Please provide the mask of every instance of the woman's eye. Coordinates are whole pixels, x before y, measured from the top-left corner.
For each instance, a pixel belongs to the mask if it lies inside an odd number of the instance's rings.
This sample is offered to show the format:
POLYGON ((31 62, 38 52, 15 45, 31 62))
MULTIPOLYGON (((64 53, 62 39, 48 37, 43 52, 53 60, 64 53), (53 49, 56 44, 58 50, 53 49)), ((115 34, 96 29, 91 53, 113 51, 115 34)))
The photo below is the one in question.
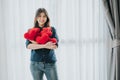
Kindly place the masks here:
POLYGON ((37 16, 40 17, 42 16, 37 16))
POLYGON ((39 17, 46 18, 46 16, 37 16, 39 17))
POLYGON ((46 16, 42 16, 45 18, 46 18, 46 16))

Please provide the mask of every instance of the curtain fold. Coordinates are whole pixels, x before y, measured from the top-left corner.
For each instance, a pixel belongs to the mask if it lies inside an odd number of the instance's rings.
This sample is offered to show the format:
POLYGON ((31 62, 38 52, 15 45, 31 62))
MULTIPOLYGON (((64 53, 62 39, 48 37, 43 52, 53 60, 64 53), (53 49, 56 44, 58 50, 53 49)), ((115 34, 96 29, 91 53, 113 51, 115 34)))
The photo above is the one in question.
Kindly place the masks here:
POLYGON ((120 4, 120 1, 118 0, 102 0, 103 2, 104 10, 107 22, 108 22, 108 25, 110 34, 112 34, 111 39, 112 37, 113 42, 112 43, 112 47, 111 58, 110 62, 111 62, 109 66, 109 73, 108 78, 109 76, 108 80, 120 80, 120 6, 119 8, 120 4))

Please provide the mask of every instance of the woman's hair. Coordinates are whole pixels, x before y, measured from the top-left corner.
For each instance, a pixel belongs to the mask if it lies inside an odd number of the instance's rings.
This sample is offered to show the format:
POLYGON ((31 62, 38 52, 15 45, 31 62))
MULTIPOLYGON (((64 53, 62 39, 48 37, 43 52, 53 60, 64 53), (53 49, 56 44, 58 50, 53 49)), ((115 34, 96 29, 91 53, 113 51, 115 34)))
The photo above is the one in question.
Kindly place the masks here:
POLYGON ((50 20, 46 9, 44 8, 39 8, 36 12, 35 18, 34 21, 34 27, 39 27, 39 22, 38 24, 37 17, 42 13, 44 13, 46 15, 47 19, 43 27, 50 27, 50 20))

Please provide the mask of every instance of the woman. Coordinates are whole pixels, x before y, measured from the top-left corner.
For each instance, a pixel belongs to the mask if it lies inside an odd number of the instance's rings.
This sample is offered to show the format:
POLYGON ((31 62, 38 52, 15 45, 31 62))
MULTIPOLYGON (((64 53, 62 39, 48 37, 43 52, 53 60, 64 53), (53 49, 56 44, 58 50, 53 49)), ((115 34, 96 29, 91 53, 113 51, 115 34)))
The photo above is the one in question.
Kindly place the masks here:
MULTIPOLYGON (((43 80, 43 77, 44 73, 47 79, 48 80, 58 80, 57 72, 56 67, 56 58, 54 50, 55 49, 58 47, 58 37, 56 33, 56 29, 53 27, 51 27, 52 29, 52 38, 56 38, 57 39, 57 43, 56 44, 51 42, 48 42, 44 44, 37 44, 37 42, 35 41, 30 40, 26 40, 26 47, 29 49, 31 49, 31 60, 30 69, 34 80, 43 80)), ((36 13, 35 19, 34 22, 34 27, 36 27, 41 29, 45 27, 50 27, 50 20, 48 16, 48 15, 47 11, 43 8, 39 8, 36 13)))

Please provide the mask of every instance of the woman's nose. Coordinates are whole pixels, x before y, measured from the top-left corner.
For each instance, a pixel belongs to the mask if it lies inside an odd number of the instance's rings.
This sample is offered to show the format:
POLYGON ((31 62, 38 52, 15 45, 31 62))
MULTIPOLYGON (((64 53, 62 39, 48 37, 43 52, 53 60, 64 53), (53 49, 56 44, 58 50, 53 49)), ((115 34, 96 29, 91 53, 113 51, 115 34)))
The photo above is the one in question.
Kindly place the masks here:
POLYGON ((42 20, 44 20, 44 18, 39 19, 42 20))

